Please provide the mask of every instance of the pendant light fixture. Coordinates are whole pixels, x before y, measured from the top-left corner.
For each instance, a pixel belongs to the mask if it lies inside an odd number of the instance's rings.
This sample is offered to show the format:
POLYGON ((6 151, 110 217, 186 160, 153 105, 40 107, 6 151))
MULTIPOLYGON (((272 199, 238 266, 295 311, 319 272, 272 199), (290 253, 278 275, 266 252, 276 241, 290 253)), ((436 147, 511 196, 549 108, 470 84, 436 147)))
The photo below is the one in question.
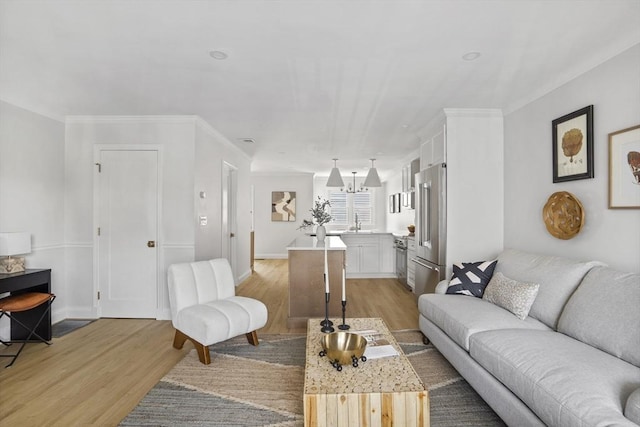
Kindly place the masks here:
POLYGON ((356 188, 356 176, 357 172, 352 172, 353 176, 353 184, 349 183, 345 189, 341 189, 341 191, 345 191, 347 193, 354 193, 368 191, 368 187, 367 189, 361 182, 360 188, 356 188))
POLYGON ((374 164, 375 158, 370 159, 372 164, 372 165, 368 172, 367 176, 364 183, 364 187, 381 187, 381 182, 376 169, 375 170, 374 164))
POLYGON ((328 187, 344 187, 344 183, 342 177, 338 168, 337 167, 337 158, 332 159, 334 162, 334 166, 331 171, 329 178, 326 185, 328 187))

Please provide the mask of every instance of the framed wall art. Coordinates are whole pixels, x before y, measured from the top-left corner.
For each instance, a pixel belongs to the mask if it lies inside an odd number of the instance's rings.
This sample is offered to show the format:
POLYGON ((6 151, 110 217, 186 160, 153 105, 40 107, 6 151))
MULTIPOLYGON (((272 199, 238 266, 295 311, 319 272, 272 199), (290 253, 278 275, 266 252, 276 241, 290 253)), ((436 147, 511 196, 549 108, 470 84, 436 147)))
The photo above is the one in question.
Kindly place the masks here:
POLYGON ((609 134, 609 208, 640 208, 640 125, 614 132, 609 134))
POLYGON ((594 177, 593 138, 593 104, 552 121, 553 155, 553 183, 592 178, 594 177))
POLYGON ((396 212, 395 207, 395 195, 390 195, 389 198, 389 213, 394 213, 396 212))
POLYGON ((271 216, 272 221, 281 221, 292 222, 296 221, 296 191, 272 191, 271 216))
POLYGON ((396 193, 394 196, 394 201, 395 211, 396 213, 400 213, 401 211, 401 193, 396 193))

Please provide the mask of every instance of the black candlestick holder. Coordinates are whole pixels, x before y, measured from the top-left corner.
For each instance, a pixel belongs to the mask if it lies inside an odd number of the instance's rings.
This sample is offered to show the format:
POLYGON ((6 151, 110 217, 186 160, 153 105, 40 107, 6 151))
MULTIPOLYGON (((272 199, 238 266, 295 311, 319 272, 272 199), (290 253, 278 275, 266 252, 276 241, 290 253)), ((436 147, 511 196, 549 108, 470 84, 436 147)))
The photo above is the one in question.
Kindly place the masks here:
POLYGON ((346 303, 346 299, 341 302, 342 306, 342 324, 337 327, 341 330, 346 330, 350 329, 350 326, 346 324, 345 323, 345 319, 346 303))
POLYGON ((325 292, 325 319, 321 322, 322 328, 321 327, 321 332, 326 333, 334 332, 335 330, 332 326, 333 323, 328 319, 328 311, 330 295, 329 292, 325 292))
MULTIPOLYGON (((333 322, 332 321, 328 319, 328 308, 325 310, 326 312, 326 318, 320 321, 320 326, 333 326, 333 322)), ((328 307, 329 295, 328 291, 326 291, 326 301, 327 307, 328 307)), ((324 279, 324 283, 326 284, 327 277, 326 274, 323 275, 324 279)))

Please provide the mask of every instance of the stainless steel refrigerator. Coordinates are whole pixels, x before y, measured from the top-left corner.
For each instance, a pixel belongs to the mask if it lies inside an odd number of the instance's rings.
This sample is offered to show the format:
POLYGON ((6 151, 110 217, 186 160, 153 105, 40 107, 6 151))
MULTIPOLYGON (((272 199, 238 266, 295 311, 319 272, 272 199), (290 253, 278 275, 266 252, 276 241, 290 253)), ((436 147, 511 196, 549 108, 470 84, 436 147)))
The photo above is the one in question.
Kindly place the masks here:
POLYGON ((433 293, 438 282, 445 278, 446 270, 446 166, 444 163, 432 166, 416 174, 416 228, 415 232, 416 250, 416 256, 409 261, 415 263, 415 296, 419 297, 422 293, 433 293))

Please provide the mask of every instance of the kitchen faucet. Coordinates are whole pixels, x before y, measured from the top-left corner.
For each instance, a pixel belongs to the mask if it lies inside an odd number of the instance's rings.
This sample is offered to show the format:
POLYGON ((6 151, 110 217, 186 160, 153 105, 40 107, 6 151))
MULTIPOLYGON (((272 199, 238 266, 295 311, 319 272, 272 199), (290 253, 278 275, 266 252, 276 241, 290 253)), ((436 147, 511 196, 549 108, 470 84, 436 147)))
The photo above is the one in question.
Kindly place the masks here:
POLYGON ((356 211, 355 216, 355 230, 357 231, 361 229, 361 223, 359 223, 358 219, 358 215, 356 211))

